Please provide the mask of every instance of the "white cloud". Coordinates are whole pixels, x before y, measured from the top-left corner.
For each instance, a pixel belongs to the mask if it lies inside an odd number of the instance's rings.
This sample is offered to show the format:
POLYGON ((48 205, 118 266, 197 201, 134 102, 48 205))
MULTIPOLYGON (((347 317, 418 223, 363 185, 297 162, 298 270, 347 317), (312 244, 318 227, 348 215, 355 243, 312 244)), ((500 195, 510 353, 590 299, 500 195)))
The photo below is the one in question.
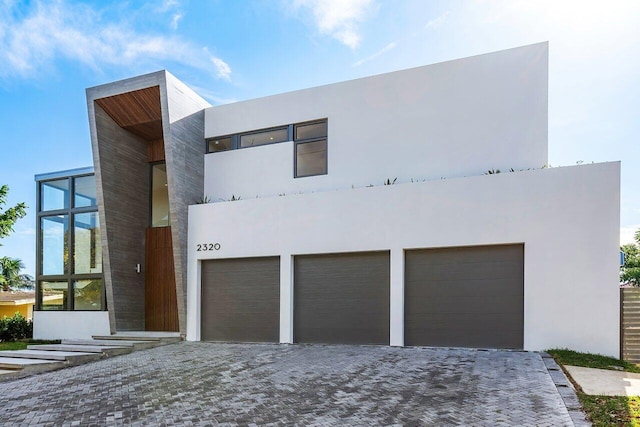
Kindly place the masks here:
POLYGON ((179 7, 180 5, 179 1, 175 0, 164 0, 161 5, 157 8, 158 12, 163 13, 168 11, 179 7))
POLYGON ((634 237, 635 232, 640 229, 640 224, 636 224, 634 225, 624 226, 620 228, 620 243, 621 245, 625 244, 636 243, 634 237))
POLYGON ((442 26, 445 22, 450 12, 448 11, 433 19, 429 21, 428 21, 424 28, 427 29, 436 29, 442 26))
POLYGON ((362 65, 362 64, 370 61, 373 60, 387 52, 392 50, 393 49, 397 46, 396 42, 391 42, 381 49, 373 54, 363 59, 357 61, 352 65, 355 67, 362 65))
POLYGON ((228 64, 221 59, 214 56, 211 56, 210 60, 211 60, 216 68, 217 72, 217 76, 226 80, 230 80, 231 70, 231 69, 228 64))
POLYGON ((295 9, 304 8, 312 12, 315 25, 320 33, 331 36, 343 44, 351 48, 355 48, 360 44, 361 38, 358 28, 358 23, 363 21, 366 13, 373 4, 373 0, 294 0, 293 5, 295 9))
POLYGON ((173 30, 177 30, 179 23, 180 19, 182 19, 183 15, 182 13, 177 13, 173 15, 171 23, 171 27, 173 30))
POLYGON ((104 23, 101 16, 89 6, 80 4, 69 5, 62 1, 53 2, 37 2, 35 6, 25 13, 18 13, 15 6, 5 3, 0 7, 0 56, 0 77, 31 77, 43 72, 49 72, 58 60, 62 59, 77 62, 93 69, 99 70, 107 66, 139 66, 145 64, 154 64, 160 61, 171 61, 210 72, 217 77, 230 81, 231 69, 226 62, 202 49, 176 36, 154 35, 137 31, 124 22, 104 23))

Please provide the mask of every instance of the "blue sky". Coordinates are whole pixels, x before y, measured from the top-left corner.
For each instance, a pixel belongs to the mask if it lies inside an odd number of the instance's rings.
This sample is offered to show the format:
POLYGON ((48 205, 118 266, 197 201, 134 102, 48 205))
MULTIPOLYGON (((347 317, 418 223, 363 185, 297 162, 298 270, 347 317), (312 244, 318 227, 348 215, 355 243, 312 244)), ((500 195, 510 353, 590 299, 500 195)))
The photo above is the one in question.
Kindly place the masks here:
POLYGON ((11 186, 10 203, 25 201, 30 207, 29 216, 16 224, 14 235, 1 241, 0 254, 23 259, 28 273, 35 273, 35 195, 34 174, 92 165, 84 88, 161 69, 170 71, 215 105, 289 91, 545 41, 550 42, 549 99, 549 161, 552 166, 622 160, 621 241, 630 242, 633 231, 640 228, 640 160, 638 142, 640 131, 640 1, 593 1, 539 0, 535 1, 309 0, 92 1, 30 1, 0 0, 0 183, 11 186))

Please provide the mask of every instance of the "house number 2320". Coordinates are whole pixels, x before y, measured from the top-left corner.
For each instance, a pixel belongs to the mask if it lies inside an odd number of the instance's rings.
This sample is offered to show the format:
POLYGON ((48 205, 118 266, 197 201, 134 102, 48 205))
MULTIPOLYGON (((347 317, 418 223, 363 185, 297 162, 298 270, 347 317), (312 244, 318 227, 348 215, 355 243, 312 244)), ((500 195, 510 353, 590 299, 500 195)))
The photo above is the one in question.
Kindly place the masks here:
POLYGON ((206 243, 204 244, 198 244, 196 245, 197 249, 197 251, 208 251, 219 250, 222 246, 218 243, 206 243))

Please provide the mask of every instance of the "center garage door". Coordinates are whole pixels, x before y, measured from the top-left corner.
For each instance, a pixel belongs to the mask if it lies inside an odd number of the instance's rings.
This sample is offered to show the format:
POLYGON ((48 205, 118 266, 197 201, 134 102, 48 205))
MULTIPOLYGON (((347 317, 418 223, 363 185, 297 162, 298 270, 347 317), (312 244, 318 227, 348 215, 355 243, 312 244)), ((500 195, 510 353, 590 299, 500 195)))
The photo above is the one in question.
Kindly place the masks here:
POLYGON ((417 250, 407 251, 405 255, 405 346, 438 346, 523 349, 524 271, 524 245, 487 246, 417 250))
POLYGON ((301 343, 360 344, 389 344, 389 281, 390 265, 389 252, 366 252, 364 253, 350 253, 295 256, 294 261, 294 341, 301 343))
POLYGON ((259 342, 279 342, 279 314, 280 262, 279 257, 260 257, 258 258, 226 259, 208 260, 202 261, 202 299, 201 322, 201 340, 206 341, 259 342))

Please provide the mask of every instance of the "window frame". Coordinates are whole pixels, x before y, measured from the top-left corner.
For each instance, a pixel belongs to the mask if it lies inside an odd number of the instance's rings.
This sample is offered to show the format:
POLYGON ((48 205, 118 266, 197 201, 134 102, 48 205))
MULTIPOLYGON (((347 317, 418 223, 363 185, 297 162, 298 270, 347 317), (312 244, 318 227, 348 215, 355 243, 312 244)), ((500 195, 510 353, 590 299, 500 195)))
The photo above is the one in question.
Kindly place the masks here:
POLYGON ((310 120, 286 125, 276 126, 232 134, 228 134, 205 139, 205 150, 206 154, 210 154, 257 147, 264 146, 286 142, 293 142, 293 179, 317 176, 328 175, 329 170, 328 165, 328 128, 328 117, 310 120), (325 166, 325 173, 302 175, 298 174, 298 167, 297 154, 298 146, 307 143, 316 142, 319 141, 325 141, 325 154, 324 158, 325 166), (256 145, 241 147, 241 137, 249 135, 263 133, 278 130, 283 130, 287 128, 287 139, 284 141, 277 141, 256 145), (323 123, 326 125, 326 135, 309 138, 296 139, 296 131, 298 127, 323 123), (226 150, 212 151, 209 149, 211 141, 218 139, 224 139, 231 138, 232 142, 232 147, 226 150))
POLYGON ((328 175, 328 119, 324 118, 305 122, 296 123, 293 127, 294 136, 295 136, 297 127, 322 123, 326 123, 327 133, 323 136, 299 139, 294 139, 294 154, 293 152, 294 160, 293 162, 294 170, 293 169, 294 179, 328 175), (299 144, 300 145, 308 143, 317 142, 320 141, 325 141, 325 154, 324 158, 325 166, 325 173, 302 175, 298 174, 298 157, 297 153, 299 144))
POLYGON ((98 213, 98 219, 101 229, 104 225, 100 219, 97 198, 95 205, 78 207, 75 206, 75 179, 90 176, 96 177, 94 173, 82 173, 82 174, 58 177, 37 181, 36 196, 36 244, 37 248, 36 275, 34 279, 36 283, 35 311, 75 311, 79 312, 92 311, 106 311, 106 291, 104 279, 104 269, 103 258, 99 259, 102 264, 102 273, 85 273, 79 274, 75 273, 75 261, 74 257, 75 245, 75 214, 98 213), (43 218, 61 215, 67 215, 68 229, 66 238, 68 263, 66 273, 53 275, 43 275, 43 255, 41 222, 43 218), (75 310, 74 303, 74 282, 82 280, 93 280, 100 279, 102 283, 102 289, 100 302, 101 306, 100 310, 75 310), (69 184, 68 199, 68 207, 63 209, 42 211, 42 184, 51 181, 57 181, 67 179, 69 184), (67 301, 62 310, 42 310, 42 296, 41 282, 67 282, 67 301))

